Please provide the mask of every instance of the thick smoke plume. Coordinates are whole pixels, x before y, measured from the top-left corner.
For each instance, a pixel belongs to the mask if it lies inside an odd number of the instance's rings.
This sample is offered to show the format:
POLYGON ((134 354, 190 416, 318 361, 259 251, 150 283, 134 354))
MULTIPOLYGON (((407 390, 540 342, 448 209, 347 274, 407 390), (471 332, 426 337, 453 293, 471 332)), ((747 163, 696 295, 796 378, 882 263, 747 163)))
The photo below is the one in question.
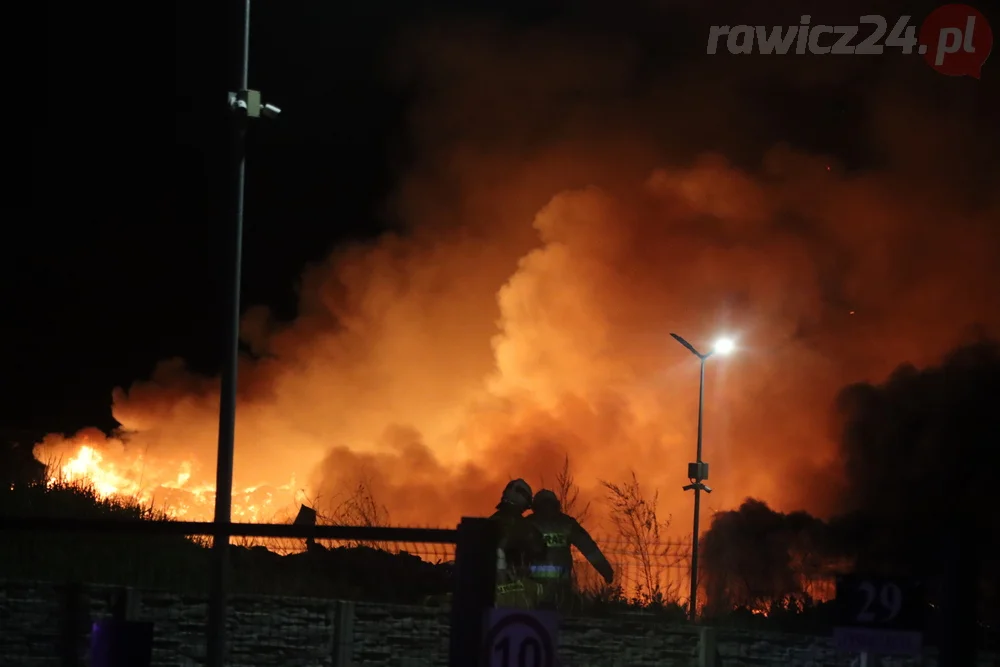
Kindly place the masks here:
MULTIPOLYGON (((235 479, 238 488, 268 484, 291 504, 298 490, 323 507, 365 476, 396 524, 438 524, 489 511, 509 476, 553 480, 568 453, 584 498, 599 498, 598 479, 627 479, 634 469, 645 487, 660 489, 661 515, 688 510, 690 499, 679 490, 694 449, 698 363, 668 336, 675 331, 704 346, 720 331, 738 336, 739 354, 711 360, 707 379, 705 453, 712 466, 712 510, 725 510, 754 495, 783 510, 803 508, 824 516, 844 506, 863 480, 856 463, 860 444, 841 445, 830 426, 830 410, 842 386, 861 380, 881 380, 903 360, 924 366, 967 337, 973 324, 996 330, 995 282, 986 282, 1000 260, 994 238, 998 207, 996 179, 977 158, 996 138, 970 131, 968 92, 911 63, 887 65, 850 112, 859 119, 832 141, 786 128, 824 126, 801 116, 826 107, 819 94, 856 76, 854 65, 813 61, 808 78, 800 61, 704 59, 653 77, 644 41, 573 28, 520 33, 494 24, 436 24, 404 38, 393 76, 419 93, 411 118, 417 160, 392 204, 408 228, 372 244, 341 248, 303 274, 298 319, 277 323, 262 306, 247 312, 242 334, 258 355, 242 363, 235 479), (843 143, 879 167, 861 171, 805 149, 843 143), (949 86, 954 104, 920 105, 931 85, 949 86), (812 100, 790 110, 785 94, 812 100)), ((176 359, 162 363, 150 379, 114 393, 114 414, 128 437, 98 443, 109 461, 145 454, 139 475, 150 484, 190 485, 214 481, 218 381, 194 376, 176 359), (176 480, 182 462, 192 462, 188 478, 176 480)), ((40 457, 72 453, 81 441, 53 437, 37 450, 40 457)), ((687 521, 674 521, 672 531, 688 533, 687 521)))
POLYGON ((846 566, 869 572, 909 573, 926 577, 940 577, 958 541, 968 540, 987 577, 985 584, 986 601, 995 606, 997 592, 996 541, 1000 528, 996 507, 1000 506, 1000 487, 992 457, 1000 435, 1000 346, 991 340, 967 344, 949 353, 941 364, 921 369, 903 364, 882 384, 858 383, 845 388, 838 396, 839 459, 844 462, 845 475, 837 503, 845 512, 825 522, 801 512, 786 514, 774 511, 761 501, 748 499, 737 510, 718 513, 704 539, 709 601, 729 606, 734 599, 750 607, 776 597, 809 594, 810 575, 817 579, 846 566))

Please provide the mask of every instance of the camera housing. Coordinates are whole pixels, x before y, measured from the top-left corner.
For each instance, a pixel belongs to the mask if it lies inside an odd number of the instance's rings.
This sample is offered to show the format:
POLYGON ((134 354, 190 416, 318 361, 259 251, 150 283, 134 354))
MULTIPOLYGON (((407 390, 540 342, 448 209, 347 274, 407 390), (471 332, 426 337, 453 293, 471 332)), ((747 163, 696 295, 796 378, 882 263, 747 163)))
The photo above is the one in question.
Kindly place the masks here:
POLYGON ((267 104, 262 102, 260 91, 247 89, 235 92, 228 92, 228 99, 229 105, 233 113, 243 118, 258 118, 263 117, 273 121, 281 114, 281 109, 273 104, 267 104))

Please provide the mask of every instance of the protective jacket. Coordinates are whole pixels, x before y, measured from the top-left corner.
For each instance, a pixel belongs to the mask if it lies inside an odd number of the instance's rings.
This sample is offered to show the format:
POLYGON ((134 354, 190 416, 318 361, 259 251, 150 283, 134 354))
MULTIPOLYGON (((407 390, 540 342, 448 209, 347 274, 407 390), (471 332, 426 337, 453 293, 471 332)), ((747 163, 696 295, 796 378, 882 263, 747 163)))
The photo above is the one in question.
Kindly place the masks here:
POLYGON ((588 532, 572 517, 562 512, 557 499, 552 491, 542 490, 537 493, 533 507, 534 511, 526 519, 540 531, 546 545, 545 557, 531 561, 530 568, 531 578, 541 582, 553 580, 568 583, 571 579, 573 562, 571 548, 575 546, 608 583, 613 579, 613 569, 610 564, 588 532))

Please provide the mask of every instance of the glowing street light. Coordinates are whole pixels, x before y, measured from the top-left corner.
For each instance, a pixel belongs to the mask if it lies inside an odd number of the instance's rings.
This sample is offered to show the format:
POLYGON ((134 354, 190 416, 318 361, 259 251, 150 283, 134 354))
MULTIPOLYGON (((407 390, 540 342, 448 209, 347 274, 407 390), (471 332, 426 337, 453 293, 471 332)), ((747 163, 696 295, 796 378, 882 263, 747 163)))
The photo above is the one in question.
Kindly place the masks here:
POLYGON ((708 477, 709 468, 707 463, 702 461, 703 406, 704 400, 705 364, 708 358, 714 354, 727 355, 736 349, 735 341, 727 336, 718 338, 709 352, 703 354, 678 334, 670 333, 672 337, 700 360, 700 372, 697 435, 696 461, 688 464, 688 476, 690 483, 682 488, 686 491, 694 490, 693 530, 691 560, 691 574, 689 608, 689 615, 692 620, 696 619, 697 609, 699 533, 700 529, 700 492, 711 493, 712 489, 704 484, 708 477))
POLYGON ((727 355, 735 350, 735 342, 733 339, 726 337, 721 337, 715 341, 713 348, 713 352, 720 355, 727 355))

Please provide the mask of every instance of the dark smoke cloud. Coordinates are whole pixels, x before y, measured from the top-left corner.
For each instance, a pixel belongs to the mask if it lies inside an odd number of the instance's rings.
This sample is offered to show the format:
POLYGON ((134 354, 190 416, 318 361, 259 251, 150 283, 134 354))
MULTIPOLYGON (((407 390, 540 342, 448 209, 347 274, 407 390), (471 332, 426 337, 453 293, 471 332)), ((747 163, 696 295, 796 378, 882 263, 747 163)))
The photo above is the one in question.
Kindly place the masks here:
POLYGON ((940 364, 919 369, 911 365, 900 366, 883 383, 857 383, 842 390, 837 399, 838 452, 844 464, 844 481, 837 497, 842 514, 825 522, 803 513, 783 514, 772 510, 759 500, 747 500, 738 510, 716 514, 704 540, 709 598, 717 607, 805 592, 804 581, 795 577, 804 571, 818 576, 849 565, 863 571, 907 572, 937 578, 958 538, 968 541, 984 564, 992 601, 996 594, 997 538, 1000 534, 1000 470, 995 466, 997 445, 1000 439, 1000 345, 985 340, 964 345, 948 353, 940 364))
POLYGON ((823 599, 828 592, 815 588, 824 576, 828 576, 852 554, 851 549, 831 525, 804 512, 783 513, 773 510, 763 501, 748 498, 735 510, 720 512, 715 515, 702 543, 705 570, 701 579, 707 598, 707 613, 714 615, 740 607, 756 610, 767 609, 767 603, 781 599, 823 599))
POLYGON ((900 537, 927 539, 934 535, 947 534, 947 526, 957 521, 987 538, 981 545, 989 546, 989 536, 995 536, 1000 525, 996 509, 1000 504, 1000 472, 995 465, 1000 429, 1000 347, 994 342, 981 342, 959 348, 949 354, 941 365, 918 370, 910 364, 900 367, 881 385, 859 384, 848 387, 838 397, 837 406, 842 420, 840 446, 847 480, 838 498, 843 509, 860 511, 885 526, 894 525, 894 542, 904 547, 913 547, 900 537))

